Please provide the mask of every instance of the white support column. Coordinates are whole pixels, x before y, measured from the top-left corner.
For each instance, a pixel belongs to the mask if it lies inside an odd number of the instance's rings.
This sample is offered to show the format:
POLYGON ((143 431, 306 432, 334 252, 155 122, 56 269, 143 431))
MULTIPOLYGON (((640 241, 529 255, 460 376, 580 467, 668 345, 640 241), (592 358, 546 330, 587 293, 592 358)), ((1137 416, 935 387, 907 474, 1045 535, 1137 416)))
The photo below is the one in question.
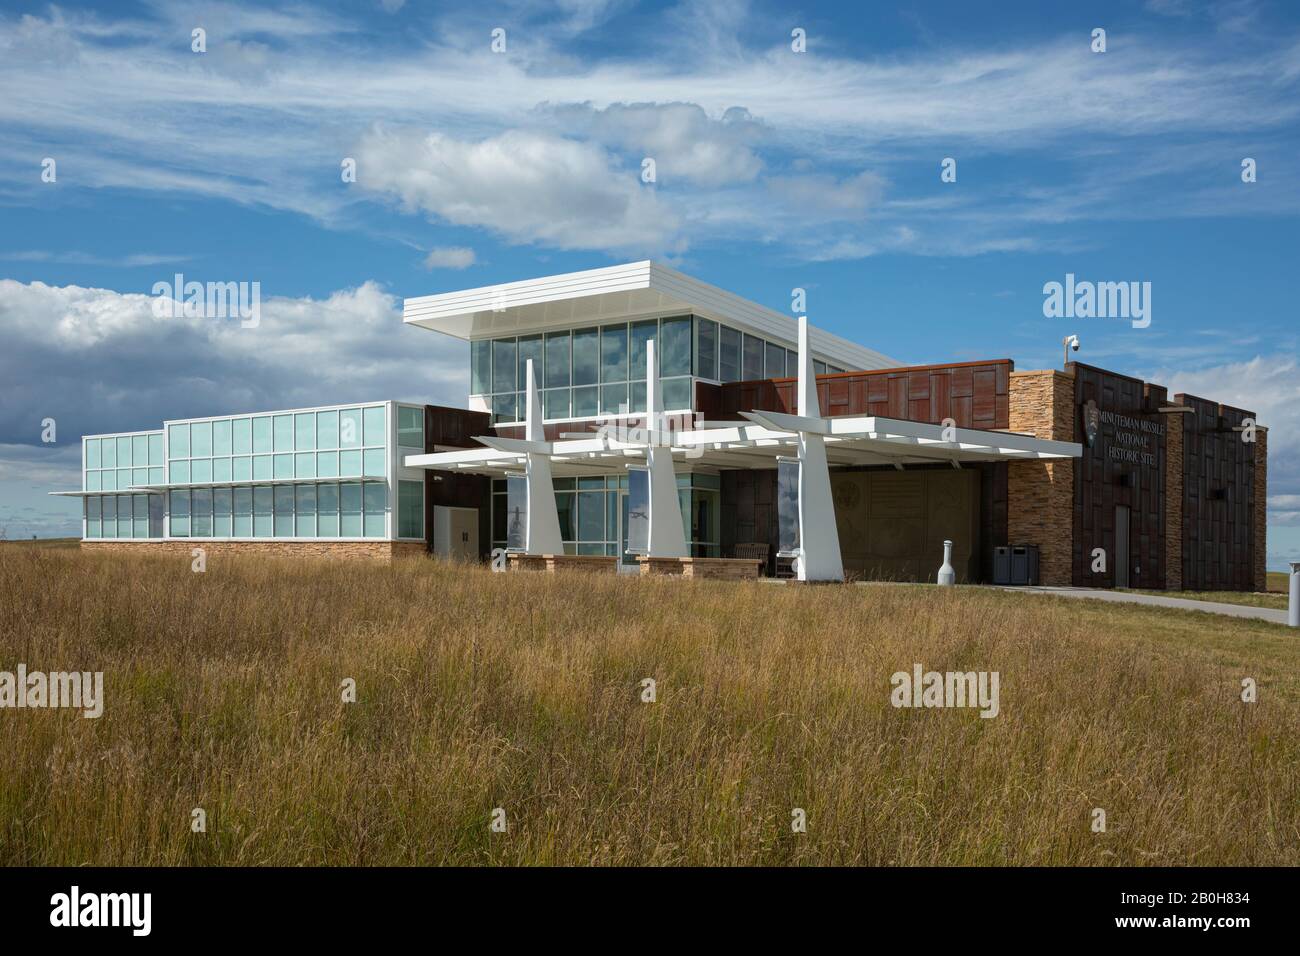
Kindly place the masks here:
POLYGON ((671 448, 662 444, 666 437, 669 442, 672 437, 661 434, 665 426, 656 357, 656 344, 653 339, 646 342, 647 368, 647 457, 650 491, 650 513, 648 551, 648 557, 688 557, 689 553, 684 533, 682 515, 672 459, 671 448))
MULTIPOLYGON (((801 461, 799 499, 800 541, 801 554, 797 576, 799 580, 816 581, 844 581, 844 574, 823 435, 799 431, 798 456, 801 461)), ((798 414, 800 418, 817 419, 821 417, 817 396, 813 362, 809 346, 807 316, 799 316, 798 414)))
MULTIPOLYGON (((551 471, 550 454, 529 451, 526 455, 526 469, 528 493, 527 512, 526 553, 531 555, 564 554, 551 471)), ((545 441, 542 405, 535 378, 533 359, 528 359, 526 365, 526 403, 525 440, 540 442, 545 441)))

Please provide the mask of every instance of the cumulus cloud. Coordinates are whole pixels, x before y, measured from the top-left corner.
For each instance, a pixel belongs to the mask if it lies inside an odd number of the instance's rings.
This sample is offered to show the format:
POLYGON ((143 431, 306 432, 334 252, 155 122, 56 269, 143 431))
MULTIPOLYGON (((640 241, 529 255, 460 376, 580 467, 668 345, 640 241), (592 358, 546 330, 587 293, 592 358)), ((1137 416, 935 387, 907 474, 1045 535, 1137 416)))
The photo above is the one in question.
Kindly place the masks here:
POLYGON ((430 250, 424 260, 425 267, 429 269, 449 269, 462 270, 476 263, 476 254, 472 248, 464 247, 437 247, 430 250))
POLYGON ((357 146, 358 184, 369 190, 398 200, 405 209, 423 212, 449 224, 483 228, 516 243, 535 243, 566 250, 614 250, 635 254, 658 255, 681 246, 674 240, 679 218, 640 182, 639 169, 621 169, 616 159, 598 145, 540 132, 515 130, 478 140, 457 139, 447 134, 377 128, 370 130, 357 146))

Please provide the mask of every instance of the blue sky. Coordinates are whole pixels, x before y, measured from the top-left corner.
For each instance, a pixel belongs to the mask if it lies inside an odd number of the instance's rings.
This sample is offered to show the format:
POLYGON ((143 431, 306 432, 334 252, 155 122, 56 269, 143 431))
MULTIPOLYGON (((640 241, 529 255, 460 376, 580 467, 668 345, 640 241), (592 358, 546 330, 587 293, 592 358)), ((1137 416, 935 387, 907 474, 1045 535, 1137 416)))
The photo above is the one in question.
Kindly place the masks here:
POLYGON ((652 257, 774 308, 787 309, 792 287, 805 287, 812 321, 909 363, 1012 357, 1021 369, 1056 365, 1063 334, 1081 335, 1080 359, 1256 410, 1270 430, 1270 563, 1300 556, 1300 392, 1297 382, 1296 256, 1300 210, 1300 17, 1293 4, 1257 2, 821 4, 568 2, 291 4, 278 7, 219 3, 0 4, 0 364, 7 395, 0 412, 0 524, 11 537, 72 532, 77 505, 43 495, 51 487, 73 487, 80 433, 154 427, 164 417, 385 397, 464 403, 464 346, 400 324, 400 298, 652 257), (151 318, 147 295, 178 271, 198 281, 260 281, 265 319, 259 329, 151 318), (1096 281, 1150 281, 1153 323, 1043 317, 1043 285, 1068 274, 1096 281), (60 442, 41 444, 40 421, 56 419, 60 442), (957 182, 939 181, 943 158, 957 159, 957 182), (657 182, 640 181, 642 158, 655 159, 657 182), (193 28, 206 30, 207 53, 191 52, 193 28), (56 159, 57 182, 41 182, 43 158, 56 159), (344 157, 357 160, 357 182, 340 179, 344 157), (1244 157, 1256 160, 1257 182, 1241 182, 1244 157), (807 33, 807 52, 791 51, 793 28, 807 33), (1093 29, 1106 30, 1106 52, 1091 51, 1093 29), (505 29, 505 53, 490 50, 493 29, 505 29))

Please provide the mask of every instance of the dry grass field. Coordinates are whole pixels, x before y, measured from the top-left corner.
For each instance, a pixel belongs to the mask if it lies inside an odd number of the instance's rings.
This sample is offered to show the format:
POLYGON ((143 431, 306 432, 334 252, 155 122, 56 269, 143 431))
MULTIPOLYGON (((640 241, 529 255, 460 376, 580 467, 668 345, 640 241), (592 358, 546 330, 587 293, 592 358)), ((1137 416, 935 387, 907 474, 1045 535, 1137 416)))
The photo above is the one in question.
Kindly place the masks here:
POLYGON ((910 586, 795 586, 507 574, 412 560, 384 566, 210 557, 206 573, 192 573, 188 559, 106 556, 14 545, 0 550, 0 669, 104 671, 106 706, 99 720, 68 710, 0 710, 0 863, 44 865, 485 864, 1083 864, 1300 864, 1300 642, 1284 628, 1260 622, 975 589, 910 586), (972 709, 894 709, 889 677, 918 663, 932 670, 998 670, 1001 714, 984 720, 972 709), (1242 677, 1258 681, 1258 703, 1240 701, 1242 677), (791 832, 793 807, 807 810, 807 833, 791 832), (657 702, 641 702, 640 681, 657 681, 657 702), (190 831, 193 808, 206 809, 207 832, 190 831), (357 702, 341 702, 343 679, 356 679, 357 702), (1093 807, 1106 810, 1106 833, 1091 831, 1093 807), (505 809, 506 833, 488 829, 495 807, 505 809))

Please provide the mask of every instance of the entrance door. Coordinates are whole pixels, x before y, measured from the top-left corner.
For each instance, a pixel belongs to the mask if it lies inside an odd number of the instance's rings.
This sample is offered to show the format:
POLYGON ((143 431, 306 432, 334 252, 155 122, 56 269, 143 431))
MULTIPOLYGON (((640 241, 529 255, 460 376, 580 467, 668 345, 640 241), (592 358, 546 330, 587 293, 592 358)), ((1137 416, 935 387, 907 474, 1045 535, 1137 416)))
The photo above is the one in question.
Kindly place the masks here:
POLYGON ((628 517, 629 495, 624 487, 617 492, 619 501, 617 512, 619 519, 619 526, 617 535, 619 558, 617 565, 618 573, 638 574, 640 569, 636 556, 627 554, 628 538, 628 517))
POLYGON ((1129 574, 1130 564, 1130 507, 1122 505, 1117 505, 1115 511, 1115 588, 1126 588, 1130 586, 1129 574))

